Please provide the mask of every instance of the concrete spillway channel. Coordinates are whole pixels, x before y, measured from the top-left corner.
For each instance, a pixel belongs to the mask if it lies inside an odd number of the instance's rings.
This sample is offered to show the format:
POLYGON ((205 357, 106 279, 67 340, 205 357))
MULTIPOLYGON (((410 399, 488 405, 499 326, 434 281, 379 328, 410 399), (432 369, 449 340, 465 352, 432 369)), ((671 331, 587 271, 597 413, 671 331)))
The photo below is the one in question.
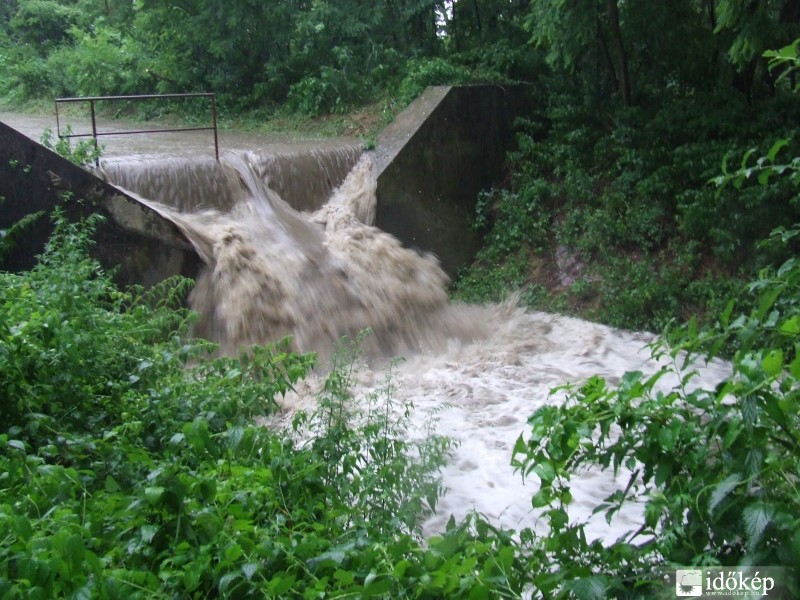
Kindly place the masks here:
MULTIPOLYGON (((513 146, 513 120, 523 104, 525 89, 487 86, 430 87, 382 132, 372 156, 377 182, 377 226, 398 238, 404 245, 435 254, 450 277, 472 258, 481 241, 471 226, 477 194, 504 178, 505 154, 513 146)), ((201 264, 197 253, 175 225, 137 200, 127 189, 178 208, 225 208, 224 169, 209 158, 175 157, 164 159, 109 160, 103 175, 77 167, 0 120, 0 230, 5 230, 25 215, 37 211, 51 212, 55 206, 62 206, 71 220, 97 212, 107 217, 97 235, 96 256, 106 268, 116 267, 119 283, 150 285, 176 274, 195 277, 201 264)), ((254 155, 255 170, 296 210, 313 210, 326 200, 332 189, 340 184, 361 153, 359 147, 342 145, 254 155)), ((31 267, 52 231, 46 215, 28 231, 2 263, 5 269, 16 270, 31 267)))

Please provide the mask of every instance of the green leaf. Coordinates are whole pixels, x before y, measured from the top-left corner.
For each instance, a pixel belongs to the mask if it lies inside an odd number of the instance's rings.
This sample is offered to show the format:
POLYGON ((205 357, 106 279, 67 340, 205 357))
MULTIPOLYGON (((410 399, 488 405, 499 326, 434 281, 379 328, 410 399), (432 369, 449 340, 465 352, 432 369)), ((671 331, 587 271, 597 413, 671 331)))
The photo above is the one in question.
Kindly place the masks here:
POLYGON ((104 486, 106 491, 110 493, 115 493, 120 490, 119 486, 114 478, 110 475, 108 475, 105 480, 104 486))
POLYGON ((247 563, 242 566, 242 572, 247 580, 247 581, 251 581, 253 577, 259 568, 259 564, 250 562, 252 563, 247 563))
POLYGON ((225 547, 225 559, 229 562, 234 562, 238 560, 243 554, 243 550, 240 545, 233 543, 225 547))
POLYGON ((769 417, 782 427, 787 429, 791 427, 790 423, 779 401, 775 396, 770 394, 765 396, 763 399, 763 404, 765 412, 769 415, 769 417))
POLYGON ((145 498, 153 505, 157 504, 161 499, 165 491, 165 488, 160 486, 153 486, 145 488, 145 498))
POLYGON ((727 302, 727 304, 720 316, 720 321, 722 325, 727 327, 728 324, 736 302, 732 299, 727 302))
POLYGON ((795 315, 781 323, 780 328, 780 332, 785 335, 790 336, 795 336, 800 334, 800 316, 795 315))
POLYGON ((236 581, 239 577, 239 573, 229 573, 220 578, 218 585, 221 593, 225 595, 232 583, 236 581))
POLYGON ((748 546, 752 551, 757 546, 764 532, 771 521, 773 516, 773 511, 771 507, 761 502, 746 506, 743 512, 743 517, 748 546))
POLYGON ((7 443, 8 446, 22 451, 23 452, 25 452, 26 448, 25 444, 23 441, 17 440, 9 440, 7 443))
POLYGON ((659 443, 663 451, 668 452, 673 451, 677 437, 677 433, 670 428, 665 426, 660 428, 658 432, 658 437, 659 443))
POLYGON ((478 584, 473 586, 469 593, 468 600, 487 600, 491 597, 490 594, 490 589, 486 586, 482 584, 478 584))
POLYGON ((764 370, 768 375, 773 377, 781 373, 783 367, 784 355, 782 350, 778 349, 772 349, 762 358, 761 365, 764 370))
POLYGON ((151 543, 158 531, 158 526, 149 524, 140 526, 140 534, 142 541, 147 544, 151 543))
POLYGON ((744 154, 742 158, 740 168, 746 171, 749 178, 749 169, 747 169, 747 164, 750 158, 757 150, 756 148, 749 148, 744 154))
POLYGON ((668 461, 661 461, 658 465, 655 471, 655 483, 659 487, 665 483, 672 474, 672 463, 668 461))
POLYGON ((607 597, 606 593, 608 588, 607 578, 602 576, 597 575, 582 578, 568 582, 566 586, 579 600, 600 600, 607 597))
POLYGON ((386 594, 391 588, 392 580, 385 576, 375 576, 374 573, 370 573, 366 578, 363 593, 366 596, 378 596, 386 594), (371 575, 372 579, 370 580, 371 575))
POLYGON ((730 494, 730 492, 742 481, 742 475, 735 473, 728 477, 716 486, 709 500, 708 510, 712 514, 721 501, 730 494))
POLYGON ((771 288, 764 292, 761 297, 756 315, 757 319, 761 320, 766 316, 768 311, 770 310, 781 293, 783 291, 781 287, 775 287, 771 288))
POLYGON ((542 462, 536 464, 533 470, 540 478, 542 482, 549 483, 553 481, 555 477, 555 470, 551 462, 542 462))
POLYGON ((292 587, 296 580, 296 576, 292 574, 279 574, 271 579, 268 584, 269 591, 276 597, 283 597, 292 587))
POLYGON ((800 354, 798 354, 793 361, 789 364, 789 370, 792 376, 796 379, 800 379, 800 354))
POLYGON ((770 162, 774 162, 775 159, 780 150, 785 147, 789 144, 789 139, 778 139, 772 146, 768 152, 766 157, 770 162))
MULTIPOLYGON (((350 571, 338 569, 334 573, 334 578, 342 585, 348 586, 353 584, 355 578, 354 574, 350 571)), ((395 573, 397 573, 397 568, 395 568, 395 573)))

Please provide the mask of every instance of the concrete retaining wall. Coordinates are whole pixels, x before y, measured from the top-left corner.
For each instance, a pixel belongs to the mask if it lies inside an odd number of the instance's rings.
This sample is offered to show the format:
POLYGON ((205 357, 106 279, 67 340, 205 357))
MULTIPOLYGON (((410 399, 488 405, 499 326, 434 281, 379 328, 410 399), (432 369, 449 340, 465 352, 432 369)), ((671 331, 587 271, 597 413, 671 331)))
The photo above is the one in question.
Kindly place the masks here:
MULTIPOLYGON (((460 268, 470 262, 482 241, 472 226, 478 192, 500 182, 506 175, 506 153, 514 145, 513 120, 523 107, 525 87, 476 86, 430 87, 389 125, 379 137, 377 148, 372 154, 377 177, 377 226, 399 238, 405 245, 437 255, 447 273, 454 278, 460 268)), ((54 206, 62 205, 73 220, 96 211, 108 219, 97 235, 96 256, 106 268, 117 267, 119 283, 137 283, 149 286, 175 273, 194 277, 200 266, 199 257, 176 227, 117 188, 74 165, 0 121, 0 213, 0 230, 6 229, 24 215, 37 211, 51 212, 54 206)), ((46 215, 19 241, 15 251, 3 260, 3 266, 11 270, 30 268, 53 230, 46 215)))
POLYGON ((468 265, 481 245, 480 234, 472 229, 478 193, 499 183, 507 175, 506 154, 515 144, 513 121, 524 108, 526 86, 473 85, 452 87, 446 86, 429 88, 389 125, 379 137, 373 157, 377 175, 377 226, 397 237, 407 246, 435 253, 447 273, 454 278, 461 267, 468 265))
POLYGON ((100 213, 107 219, 97 233, 94 254, 106 269, 116 268, 116 279, 122 284, 139 284, 150 286, 176 273, 194 278, 200 267, 199 258, 188 241, 173 224, 129 197, 124 192, 76 166, 0 121, 0 230, 5 230, 25 215, 40 211, 46 213, 16 242, 14 250, 0 262, 3 268, 13 271, 32 267, 53 230, 49 214, 60 205, 70 219, 75 220, 93 213, 100 213))

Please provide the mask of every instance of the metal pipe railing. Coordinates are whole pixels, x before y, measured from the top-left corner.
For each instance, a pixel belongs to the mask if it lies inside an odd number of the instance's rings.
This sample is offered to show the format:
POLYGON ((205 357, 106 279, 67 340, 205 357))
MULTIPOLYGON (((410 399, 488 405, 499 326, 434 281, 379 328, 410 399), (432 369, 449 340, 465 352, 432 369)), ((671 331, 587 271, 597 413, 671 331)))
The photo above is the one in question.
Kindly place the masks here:
MULTIPOLYGON (((99 96, 56 98, 55 105, 57 128, 57 134, 60 139, 67 138, 92 137, 96 150, 98 146, 98 137, 108 135, 121 135, 189 131, 198 131, 213 130, 215 153, 215 158, 219 162, 219 151, 217 121, 217 109, 215 93, 184 93, 180 94, 125 95, 109 96, 99 96), (113 101, 165 99, 184 98, 191 98, 194 97, 206 97, 211 99, 212 121, 212 127, 189 127, 134 130, 125 131, 99 132, 97 128, 95 102, 100 101, 113 101), (89 102, 92 127, 92 133, 74 134, 61 134, 60 126, 59 103, 89 102)), ((99 167, 99 158, 95 162, 99 167)))

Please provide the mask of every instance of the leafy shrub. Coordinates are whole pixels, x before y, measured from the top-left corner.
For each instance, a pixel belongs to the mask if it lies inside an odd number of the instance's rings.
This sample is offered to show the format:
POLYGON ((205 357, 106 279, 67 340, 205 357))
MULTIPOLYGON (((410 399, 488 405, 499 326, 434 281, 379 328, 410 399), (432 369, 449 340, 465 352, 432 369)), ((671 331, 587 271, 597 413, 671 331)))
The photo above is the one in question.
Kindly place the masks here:
POLYGON ((436 474, 446 461, 452 442, 433 433, 433 421, 424 432, 409 432, 409 419, 414 405, 397 406, 393 398, 394 391, 391 378, 393 364, 388 368, 384 387, 372 393, 366 400, 366 406, 357 405, 348 395, 353 384, 354 369, 359 359, 359 339, 354 341, 342 340, 335 358, 332 372, 326 380, 317 409, 312 415, 298 414, 294 421, 295 430, 305 425, 318 432, 313 438, 310 449, 327 468, 325 483, 336 490, 337 503, 349 508, 344 516, 348 521, 389 533, 398 530, 419 534, 419 518, 434 511, 441 488, 436 474), (419 441, 414 441, 415 434, 424 434, 419 441))
MULTIPOLYGON (((617 387, 596 376, 577 388, 568 388, 565 403, 541 408, 530 418, 531 437, 518 439, 513 461, 526 475, 537 474, 542 482, 532 500, 534 507, 541 507, 552 530, 540 560, 550 559, 557 567, 536 581, 545 594, 563 598, 588 572, 581 564, 602 575, 596 581, 600 595, 641 586, 658 586, 658 565, 756 565, 795 566, 800 563, 800 505, 793 475, 800 467, 800 358, 797 354, 800 317, 800 261, 793 257, 776 270, 766 269, 749 288, 758 295, 753 310, 734 319, 732 301, 713 327, 699 332, 694 321, 672 331, 668 345, 659 341, 652 347, 657 357, 665 358, 665 365, 657 374, 627 373, 617 387), (645 521, 640 529, 607 546, 586 542, 583 523, 568 523, 566 508, 571 501, 569 479, 591 465, 614 470, 615 475, 625 468, 630 475, 626 489, 616 489, 595 512, 604 512, 610 521, 625 502, 643 501, 645 521), (737 348, 732 361, 733 373, 711 390, 694 385, 693 361, 709 360, 731 344, 737 348), (669 390, 661 383, 671 378, 679 383, 669 390), (582 556, 576 565, 568 560, 570 556, 582 556)), ((800 229, 776 232, 787 241, 798 237, 800 229)), ((800 578, 789 581, 795 596, 800 588, 800 578)))
POLYGON ((715 290, 732 290, 731 281, 747 281, 770 260, 785 260, 787 253, 767 255, 756 246, 774 228, 800 219, 797 191, 789 178, 776 178, 777 170, 789 171, 792 162, 781 158, 796 153, 792 130, 775 120, 777 114, 787 117, 797 109, 777 101, 753 120, 741 105, 716 98, 681 98, 646 111, 638 108, 605 112, 595 106, 591 115, 569 90, 554 88, 541 115, 520 123, 517 150, 510 155, 513 171, 510 189, 495 191, 478 200, 478 221, 487 233, 481 253, 456 285, 461 298, 477 298, 502 280, 490 272, 493 265, 498 271, 514 271, 511 289, 544 286, 550 290, 549 297, 534 296, 537 305, 576 313, 620 327, 660 331, 670 320, 686 318, 690 313, 712 316, 725 302, 715 290), (586 290, 573 295, 552 276, 556 246, 565 246, 581 260, 586 290), (784 141, 761 160, 756 151, 745 151, 772 131, 784 141), (744 168, 719 176, 719 166, 727 152, 738 153, 746 154, 744 168), (520 243, 527 245, 534 260, 530 269, 518 268, 520 243), (727 178, 731 184, 721 191, 708 183, 727 178), (709 104, 721 107, 713 115, 698 108, 709 104), (768 187, 752 185, 760 177, 770 182, 768 187), (552 264, 551 268, 537 268, 536 261, 552 264), (726 120, 742 118, 737 128, 726 120))
POLYGON ((52 92, 46 62, 31 46, 18 46, 5 39, 0 47, 0 79, 3 83, 5 91, 4 96, 13 101, 23 101, 28 99, 46 96, 52 92))
POLYGON ((79 166, 86 166, 99 160, 103 153, 105 147, 96 145, 94 140, 90 141, 86 140, 80 140, 73 146, 69 136, 73 134, 71 127, 67 126, 64 137, 61 137, 53 144, 53 132, 49 128, 44 131, 40 140, 42 145, 51 150, 75 164, 79 166))
POLYGON ((151 290, 120 291, 86 253, 95 219, 72 225, 56 214, 56 232, 35 270, 23 274, 0 273, 0 532, 0 598, 97 597, 101 598, 378 596, 383 597, 518 597, 525 582, 512 537, 477 520, 456 525, 422 545, 418 517, 434 507, 439 489, 436 475, 450 444, 427 431, 414 443, 406 435, 410 407, 393 406, 390 370, 384 389, 359 406, 349 393, 357 346, 346 344, 326 382, 315 414, 297 416, 292 433, 256 425, 254 417, 276 411, 276 400, 312 367, 315 357, 288 352, 288 340, 250 350, 239 358, 212 358, 210 344, 185 339, 191 315, 179 305, 189 281, 173 279, 151 290))
POLYGON ((150 87, 146 72, 140 65, 141 49, 134 41, 109 28, 97 27, 89 33, 73 30, 73 44, 63 45, 49 54, 46 65, 51 86, 55 95, 76 96, 91 96, 114 95, 143 93, 150 87))
POLYGON ((398 87, 397 94, 400 103, 407 104, 421 94, 427 86, 440 85, 454 85, 468 83, 476 81, 476 77, 472 69, 454 63, 446 59, 437 57, 412 59, 407 62, 405 70, 405 76, 398 87))
POLYGON ((48 46, 58 44, 68 39, 70 27, 78 21, 80 14, 78 7, 64 5, 50 0, 32 0, 20 3, 16 12, 9 22, 9 28, 21 43, 43 49, 48 46))
POLYGON ((351 51, 347 48, 338 46, 332 49, 335 65, 321 65, 318 75, 308 75, 290 87, 287 99, 287 103, 290 108, 304 114, 315 116, 324 113, 340 113, 360 102, 368 100, 373 92, 371 85, 364 82, 366 78, 355 61, 351 51))

